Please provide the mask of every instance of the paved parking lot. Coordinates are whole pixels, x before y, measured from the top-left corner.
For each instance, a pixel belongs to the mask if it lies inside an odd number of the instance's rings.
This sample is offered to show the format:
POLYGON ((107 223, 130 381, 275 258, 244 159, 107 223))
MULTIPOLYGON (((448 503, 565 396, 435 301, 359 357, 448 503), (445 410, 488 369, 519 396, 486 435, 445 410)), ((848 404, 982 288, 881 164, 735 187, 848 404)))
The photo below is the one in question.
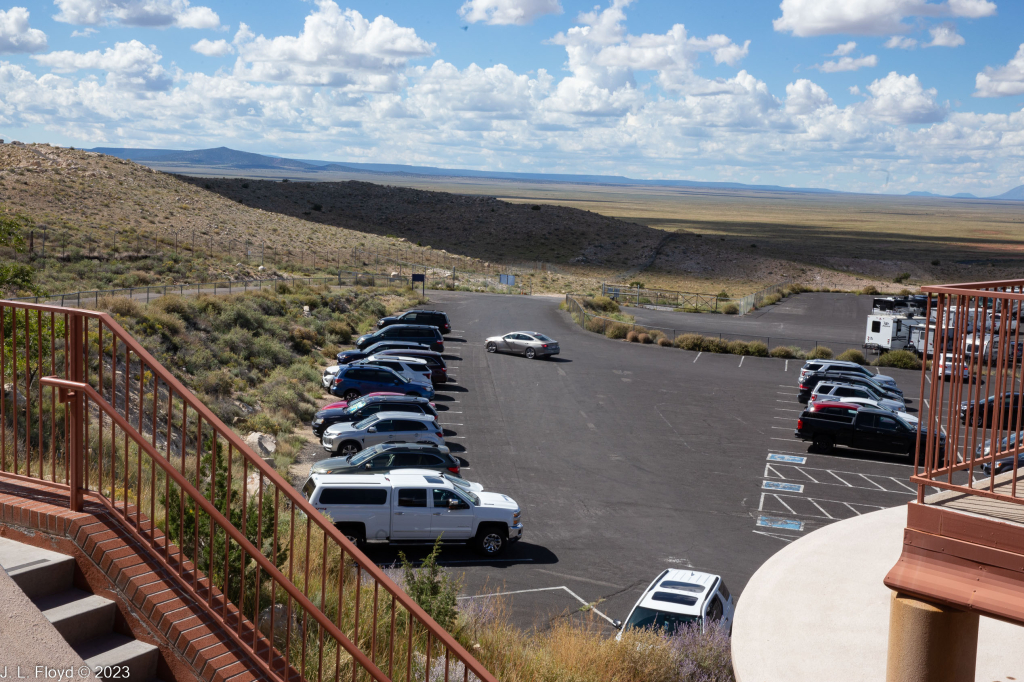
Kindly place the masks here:
MULTIPOLYGON (((911 470, 904 458, 840 450, 831 456, 812 454, 792 435, 800 408, 796 398, 800 361, 707 354, 619 342, 581 330, 559 309, 557 299, 431 291, 432 304, 448 313, 456 330, 445 342, 456 384, 440 388, 437 402, 452 450, 465 459, 464 477, 517 499, 524 512, 525 538, 497 561, 482 561, 469 548, 445 548, 442 562, 464 575, 464 595, 513 592, 513 614, 518 623, 543 625, 550 618, 592 606, 607 619, 623 619, 643 588, 665 567, 686 567, 719 573, 737 594, 755 570, 785 544, 826 523, 909 501, 914 492, 906 482, 911 470), (549 362, 486 353, 482 341, 487 336, 519 329, 541 331, 559 340, 562 354, 549 362)), ((916 410, 920 373, 895 371, 895 375, 916 410)), ((370 556, 383 565, 395 560, 397 551, 370 546, 370 556)), ((413 559, 425 550, 413 547, 405 552, 413 559)))

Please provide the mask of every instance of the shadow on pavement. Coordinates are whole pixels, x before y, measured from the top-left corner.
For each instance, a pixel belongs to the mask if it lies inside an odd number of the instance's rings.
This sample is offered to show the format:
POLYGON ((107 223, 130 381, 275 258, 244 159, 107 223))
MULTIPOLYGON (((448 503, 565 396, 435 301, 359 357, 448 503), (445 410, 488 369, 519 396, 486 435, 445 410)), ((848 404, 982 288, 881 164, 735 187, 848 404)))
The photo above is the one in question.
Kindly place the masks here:
MULTIPOLYGON (((472 547, 461 544, 443 545, 439 561, 440 565, 453 568, 477 566, 487 566, 495 568, 502 568, 519 564, 549 565, 558 563, 558 557, 546 547, 521 541, 512 544, 497 558, 486 558, 479 555, 472 547)), ((408 560, 415 566, 419 565, 432 549, 431 545, 417 544, 390 546, 382 544, 368 543, 363 550, 371 560, 383 567, 400 566, 399 552, 404 553, 408 560)))

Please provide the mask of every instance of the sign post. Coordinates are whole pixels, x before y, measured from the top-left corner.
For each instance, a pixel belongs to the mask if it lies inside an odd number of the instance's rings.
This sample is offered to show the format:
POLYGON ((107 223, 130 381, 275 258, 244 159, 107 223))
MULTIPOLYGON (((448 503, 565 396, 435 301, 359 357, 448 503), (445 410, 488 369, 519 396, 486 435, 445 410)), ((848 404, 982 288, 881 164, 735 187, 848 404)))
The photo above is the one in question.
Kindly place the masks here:
POLYGON ((412 278, 411 280, 413 284, 417 282, 422 282, 422 295, 425 299, 425 274, 412 274, 412 278))

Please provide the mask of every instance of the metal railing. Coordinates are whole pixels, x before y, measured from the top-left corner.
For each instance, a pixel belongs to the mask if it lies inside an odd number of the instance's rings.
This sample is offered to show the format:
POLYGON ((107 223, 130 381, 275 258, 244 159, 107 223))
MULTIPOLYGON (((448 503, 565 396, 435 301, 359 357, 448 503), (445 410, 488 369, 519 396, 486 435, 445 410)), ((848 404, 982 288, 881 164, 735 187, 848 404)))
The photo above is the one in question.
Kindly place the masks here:
POLYGON ((681 308, 686 310, 718 312, 720 306, 729 301, 720 300, 716 295, 697 293, 623 286, 602 283, 601 291, 603 295, 624 304, 642 306, 681 308))
POLYGON ((38 481, 68 491, 73 511, 87 504, 114 515, 141 546, 173 576, 180 588, 225 628, 234 644, 250 655, 266 680, 477 680, 495 682, 495 678, 302 496, 255 453, 106 313, 0 300, 0 477, 38 481))
POLYGON ((1020 400, 1022 367, 1021 309, 1024 304, 1024 280, 921 287, 923 292, 938 295, 928 299, 925 313, 928 337, 934 344, 933 362, 921 371, 921 394, 924 399, 918 434, 918 459, 912 481, 918 484, 918 502, 924 501, 925 487, 939 488, 1016 504, 1024 504, 1024 496, 1019 494, 1018 480, 1024 408, 1024 400, 1020 400), (1003 459, 1005 464, 992 466, 1003 459))

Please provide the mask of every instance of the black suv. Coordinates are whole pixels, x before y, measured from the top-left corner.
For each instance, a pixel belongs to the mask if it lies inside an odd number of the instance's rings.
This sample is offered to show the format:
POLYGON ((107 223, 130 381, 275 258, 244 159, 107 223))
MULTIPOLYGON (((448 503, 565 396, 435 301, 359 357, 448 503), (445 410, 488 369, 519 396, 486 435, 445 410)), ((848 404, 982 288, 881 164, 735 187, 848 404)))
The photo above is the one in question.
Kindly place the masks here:
POLYGON ((393 470, 414 468, 421 469, 431 469, 456 475, 461 477, 459 460, 451 454, 447 447, 438 445, 408 444, 381 444, 369 447, 353 455, 342 457, 332 457, 312 464, 311 474, 335 474, 386 473, 393 470))
POLYGON ((439 311, 417 310, 411 310, 395 316, 384 317, 379 320, 377 325, 379 329, 396 324, 410 324, 432 326, 437 327, 442 334, 450 334, 452 331, 449 319, 446 313, 439 311))
POLYGON ((900 389, 884 386, 858 372, 830 371, 808 373, 800 382, 798 402, 806 404, 817 385, 825 381, 867 387, 884 396, 893 400, 903 401, 903 393, 900 389))
POLYGON ((362 359, 383 351, 400 350, 410 350, 414 351, 418 350, 431 352, 429 344, 397 340, 399 341, 382 341, 374 344, 362 350, 354 349, 339 352, 336 357, 339 363, 343 365, 362 359))
POLYGON ((430 415, 437 419, 437 413, 426 398, 415 396, 363 396, 353 401, 346 407, 321 410, 316 413, 311 425, 313 432, 318 438, 322 437, 325 430, 335 423, 358 421, 366 417, 381 411, 396 411, 430 415))
POLYGON ((356 345, 359 350, 364 350, 376 343, 383 341, 402 341, 418 343, 428 345, 430 349, 439 352, 444 352, 444 341, 441 332, 435 326, 429 326, 406 324, 393 324, 370 334, 365 334, 357 339, 356 345))

